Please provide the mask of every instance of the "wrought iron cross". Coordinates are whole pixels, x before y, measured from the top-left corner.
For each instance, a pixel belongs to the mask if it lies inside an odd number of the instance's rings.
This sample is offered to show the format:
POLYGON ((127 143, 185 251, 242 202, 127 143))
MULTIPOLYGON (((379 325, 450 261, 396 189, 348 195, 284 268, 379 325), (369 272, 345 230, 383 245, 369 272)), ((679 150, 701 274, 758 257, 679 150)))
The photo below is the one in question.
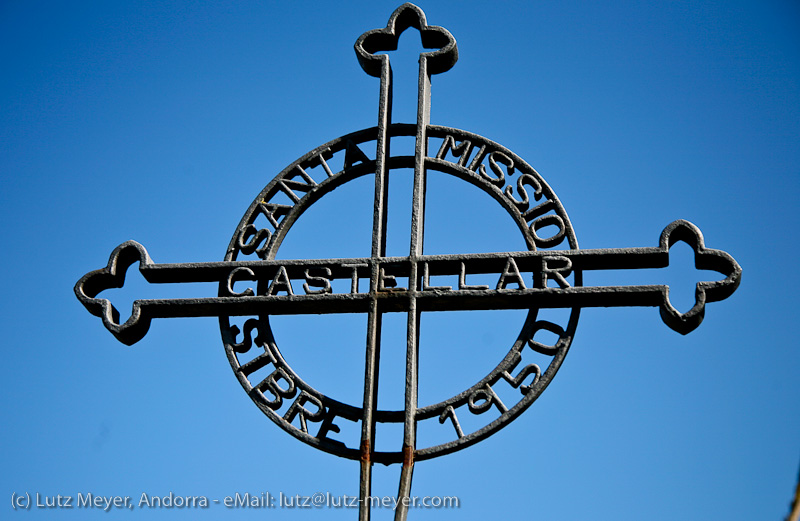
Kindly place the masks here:
POLYGON ((342 136, 310 151, 278 174, 253 201, 235 231, 223 262, 168 264, 153 263, 144 247, 130 240, 115 248, 106 267, 87 274, 76 283, 75 293, 89 312, 101 318, 106 328, 120 341, 131 346, 145 335, 153 318, 218 316, 225 349, 236 376, 253 401, 268 417, 295 437, 323 451, 360 461, 360 520, 369 520, 373 463, 401 464, 396 520, 407 519, 414 462, 454 452, 488 437, 518 416, 544 391, 567 355, 582 307, 657 306, 666 325, 684 335, 702 323, 706 303, 730 297, 739 284, 742 269, 728 253, 706 248, 699 228, 681 219, 666 226, 656 247, 579 250, 571 223, 561 203, 541 176, 513 152, 477 134, 429 124, 431 76, 448 71, 458 58, 455 38, 442 27, 428 25, 423 11, 408 2, 393 12, 385 28, 368 31, 354 45, 360 65, 367 74, 381 79, 377 126, 342 136), (418 347, 422 312, 489 309, 523 309, 529 312, 509 353, 482 379, 459 394, 435 404, 418 405, 418 347), (367 316, 364 392, 361 406, 342 403, 312 388, 292 370, 278 348, 268 321, 271 314, 363 313, 367 316), (528 250, 480 254, 424 255, 423 248, 427 172, 454 176, 484 191, 504 208, 521 232, 528 250), (362 258, 310 260, 276 260, 278 248, 296 220, 314 203, 333 190, 357 178, 374 175, 374 204, 371 256, 362 258), (670 303, 668 286, 582 286, 582 271, 660 268, 668 266, 670 248, 680 240, 694 249, 696 268, 719 272, 718 280, 697 282, 694 307, 680 314, 670 303), (392 312, 407 312, 405 399, 403 411, 377 409, 382 314, 392 312), (387 52, 396 49, 400 33, 412 27, 419 31, 425 51, 419 57, 417 124, 391 124, 392 74, 387 52), (123 286, 127 269, 138 261, 140 273, 149 283, 218 282, 217 297, 182 299, 135 300, 130 318, 121 324, 118 312, 108 299, 97 297, 102 291, 123 286), (388 184, 391 170, 414 168, 410 247, 407 257, 386 257, 388 184), (376 423, 403 423, 403 444, 394 451, 375 451, 376 423), (449 440, 426 448, 417 444, 417 427, 430 420, 449 440), (391 156, 390 146, 393 137, 415 136, 414 156, 391 156), (568 308, 569 318, 564 325, 538 318, 538 311, 545 308, 568 308), (343 420, 361 424, 359 440, 338 438, 343 420), (481 428, 465 431, 460 420, 466 415, 486 417, 481 428), (551 358, 545 370, 525 358, 534 352, 551 358), (518 402, 506 405, 497 389, 516 389, 518 402), (480 274, 494 274, 494 285, 469 283, 480 274), (559 337, 551 346, 536 336, 542 330, 559 337), (431 277, 450 276, 458 284, 438 285, 431 277), (350 291, 335 291, 332 281, 345 279, 350 291), (253 317, 232 324, 230 317, 253 317), (361 280, 368 280, 368 291, 362 291, 361 280), (400 278, 408 280, 407 287, 397 286, 400 278))

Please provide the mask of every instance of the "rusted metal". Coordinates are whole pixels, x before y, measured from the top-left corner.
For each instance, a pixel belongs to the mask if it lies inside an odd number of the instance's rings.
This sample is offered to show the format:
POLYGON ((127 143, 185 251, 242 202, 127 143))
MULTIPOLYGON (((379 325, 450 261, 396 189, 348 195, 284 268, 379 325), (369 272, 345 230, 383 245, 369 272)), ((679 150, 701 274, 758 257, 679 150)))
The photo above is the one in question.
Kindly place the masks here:
POLYGON ((368 520, 373 463, 402 465, 396 519, 406 519, 414 463, 447 454, 481 441, 512 421, 536 400, 555 376, 572 342, 581 307, 657 306, 665 325, 686 335, 702 323, 706 304, 729 297, 737 288, 743 270, 727 252, 706 248, 700 229, 681 219, 665 227, 656 247, 580 250, 567 213, 552 189, 534 169, 512 151, 475 133, 430 124, 430 76, 448 71, 459 57, 455 40, 444 28, 428 25, 423 11, 408 2, 393 12, 386 27, 361 34, 354 47, 364 72, 379 79, 378 126, 347 134, 315 148, 284 169, 255 198, 236 229, 222 262, 156 264, 142 245, 128 240, 113 251, 106 267, 86 274, 75 286, 75 294, 120 342, 130 345, 144 337, 153 318, 219 316, 223 345, 235 374, 252 400, 270 419, 292 435, 314 447, 361 463, 359 519, 368 520), (438 310, 524 309, 528 312, 515 342, 486 376, 464 391, 436 404, 418 405, 418 357, 421 314, 438 310), (270 314, 366 313, 367 319, 363 402, 359 405, 345 404, 314 389, 292 370, 279 350, 269 323, 270 314), (475 254, 425 255, 423 251, 426 177, 430 173, 453 176, 477 187, 500 204, 519 229, 528 250, 475 254), (374 204, 371 255, 365 258, 276 260, 278 249, 297 219, 315 202, 340 186, 363 176, 374 176, 374 204), (694 307, 682 314, 671 304, 667 285, 583 286, 583 271, 648 269, 668 267, 670 248, 677 242, 687 243, 694 251, 696 268, 718 272, 717 280, 696 283, 694 307), (400 34, 408 28, 419 29, 425 51, 419 58, 417 122, 412 125, 391 123, 392 75, 388 55, 382 53, 396 48, 400 34), (393 312, 407 313, 405 397, 403 410, 377 409, 382 315, 393 312), (123 286, 127 269, 138 261, 140 274, 150 283, 212 282, 218 284, 217 297, 181 299, 135 300, 130 318, 121 323, 118 311, 101 292, 123 286), (414 168, 410 243, 408 256, 386 257, 388 182, 393 169, 414 168), (377 423, 403 423, 403 445, 395 451, 374 451, 377 423), (422 448, 417 446, 416 430, 424 421, 433 425, 450 440, 422 448), (393 137, 415 136, 415 156, 391 156, 389 147, 393 137), (562 324, 540 318, 538 311, 547 308, 569 308, 569 317, 562 324), (341 439, 338 421, 360 422, 360 440, 341 439), (486 415, 482 428, 465 430, 459 418, 486 415), (516 403, 505 403, 495 389, 502 387, 518 390, 516 403), (547 368, 531 361, 532 352, 550 358, 547 368), (492 285, 475 283, 474 276, 493 274, 492 285), (348 281, 349 291, 333 290, 333 281, 348 281), (557 336, 556 342, 544 343, 539 332, 557 336), (443 275, 459 282, 448 285, 434 279, 443 275), (407 288, 397 285, 398 278, 408 279, 407 288), (367 291, 360 289, 361 280, 370 282, 367 291))

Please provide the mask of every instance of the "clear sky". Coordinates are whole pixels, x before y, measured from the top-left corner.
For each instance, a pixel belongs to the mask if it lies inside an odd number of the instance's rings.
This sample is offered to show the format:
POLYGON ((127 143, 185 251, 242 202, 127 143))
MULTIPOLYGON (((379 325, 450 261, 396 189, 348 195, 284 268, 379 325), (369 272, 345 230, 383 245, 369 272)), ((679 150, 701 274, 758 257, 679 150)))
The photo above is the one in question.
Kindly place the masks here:
MULTIPOLYGON (((444 26, 457 38, 461 59, 450 72, 433 78, 431 123, 474 131, 511 149, 543 175, 567 209, 581 248, 656 246, 662 228, 684 217, 702 229, 708 247, 727 250, 744 268, 741 286, 730 299, 707 306, 705 323, 685 337, 664 326, 655 308, 584 309, 571 350, 553 383, 522 417, 477 446, 416 466, 413 494, 460 497, 460 509, 412 510, 410 519, 486 519, 490 516, 548 520, 779 520, 786 516, 800 466, 800 349, 794 331, 798 319, 796 266, 800 161, 800 6, 791 0, 658 3, 627 0, 619 2, 420 2, 430 24, 444 26)), ((203 496, 219 500, 235 494, 357 494, 358 464, 314 450, 283 432, 254 406, 230 371, 215 318, 157 320, 143 341, 129 348, 116 341, 78 302, 71 288, 84 273, 105 266, 112 249, 130 238, 144 244, 155 262, 220 261, 247 206, 276 174, 308 151, 338 136, 377 124, 378 80, 362 73, 352 45, 365 30, 382 27, 399 2, 359 2, 0 2, 0 206, 3 267, 2 461, 3 518, 136 518, 142 512, 11 511, 11 494, 133 496, 203 496)), ((487 374, 517 336, 524 312, 423 314, 419 400, 429 403, 459 392, 487 374)), ((283 354, 311 386, 358 405, 363 376, 364 315, 285 317, 273 323, 283 354)), ((426 252, 524 250, 524 242, 493 201, 452 179, 430 179, 426 252)), ((323 200, 299 220, 279 252, 283 258, 369 255, 371 177, 323 200)), ((214 504, 207 509, 154 509, 146 514, 168 519, 356 519, 356 510, 230 510, 214 504)), ((386 315, 381 406, 401 402, 404 315, 386 315)), ((417 39, 411 30, 396 54, 396 121, 412 122, 417 39)), ((389 254, 407 252, 409 179, 400 172, 391 185, 389 254)), ((585 281, 675 283, 676 305, 690 307, 694 270, 661 270, 647 275, 624 273, 585 281)), ((217 288, 147 288, 134 273, 119 300, 157 296, 214 296, 217 288)), ((375 496, 395 495, 399 469, 376 467, 375 496)), ((377 443, 395 449, 389 431, 377 443)), ((390 510, 377 510, 375 519, 392 519, 390 510)))

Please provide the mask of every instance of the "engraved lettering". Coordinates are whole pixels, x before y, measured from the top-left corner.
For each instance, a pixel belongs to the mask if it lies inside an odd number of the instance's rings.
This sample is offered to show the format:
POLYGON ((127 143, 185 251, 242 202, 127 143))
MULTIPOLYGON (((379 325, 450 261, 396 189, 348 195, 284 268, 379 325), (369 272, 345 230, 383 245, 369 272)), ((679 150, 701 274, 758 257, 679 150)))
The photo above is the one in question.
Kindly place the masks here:
POLYGON ((252 360, 239 367, 238 371, 242 373, 246 377, 247 377, 266 366, 270 364, 276 364, 277 362, 270 349, 265 348, 265 351, 252 360))
POLYGON ((430 286, 429 266, 426 261, 423 265, 423 272, 422 291, 449 291, 453 288, 449 286, 430 286))
POLYGON ((534 328, 530 339, 526 342, 534 351, 551 356, 564 347, 569 344, 569 339, 561 326, 551 322, 542 320, 534 323, 534 328), (559 339, 554 346, 548 346, 538 341, 534 340, 535 334, 542 329, 558 335, 559 339))
POLYGON ((262 260, 266 258, 266 251, 269 240, 273 234, 266 228, 257 229, 255 225, 251 223, 242 228, 237 240, 237 245, 241 253, 245 255, 249 255, 255 252, 262 260))
POLYGON ((284 416, 284 420, 290 423, 297 417, 299 418, 301 429, 303 433, 308 433, 307 424, 307 420, 317 422, 321 420, 325 410, 321 401, 317 398, 309 394, 305 391, 301 391, 299 395, 292 404, 284 416), (307 401, 317 406, 317 411, 311 412, 303 406, 307 401))
POLYGON ((283 368, 279 367, 253 388, 261 393, 264 401, 271 409, 276 410, 282 408, 284 398, 292 398, 296 392, 296 385, 290 376, 283 368), (271 401, 263 394, 267 390, 275 397, 271 401), (286 388, 282 388, 277 382, 282 379, 287 384, 286 388))
POLYGON ((460 266, 459 279, 459 283, 458 290, 485 290, 489 289, 489 285, 467 285, 465 280, 466 276, 466 270, 465 263, 461 261, 460 266))
POLYGON ((358 284, 359 280, 358 275, 358 268, 365 267, 369 266, 366 264, 342 264, 342 267, 352 269, 351 278, 351 289, 350 293, 354 294, 358 293, 358 284))
POLYGON ((506 170, 509 176, 515 172, 513 160, 506 155, 499 151, 494 151, 489 154, 489 162, 490 170, 494 173, 494 177, 488 174, 487 173, 485 168, 482 164, 478 171, 480 176, 492 184, 498 187, 502 187, 505 183, 505 174, 502 168, 498 165, 498 161, 506 166, 506 170))
POLYGON ((337 440, 332 440, 327 436, 329 432, 340 433, 341 431, 339 427, 332 422, 337 416, 330 410, 328 410, 323 419, 319 430, 316 437, 320 439, 327 438, 331 441, 342 443, 337 440))
POLYGON ((555 214, 551 214, 540 217, 534 221, 529 226, 533 236, 536 246, 540 248, 551 248, 561 243, 565 237, 566 231, 566 226, 561 216, 555 214), (543 228, 552 225, 558 228, 557 232, 548 238, 541 238, 537 232, 543 228))
POLYGON ((494 404, 502 414, 503 413, 508 412, 507 408, 488 383, 485 387, 478 389, 469 396, 468 401, 468 409, 474 414, 481 414, 485 412, 494 404))
POLYGON ((330 268, 326 267, 315 268, 323 271, 324 276, 314 276, 310 275, 311 268, 305 270, 304 274, 306 281, 303 285, 303 288, 306 294, 323 294, 332 292, 330 281, 332 274, 330 268), (321 288, 317 290, 312 290, 310 286, 321 288))
POLYGON ((242 292, 235 292, 232 286, 235 278, 239 275, 240 280, 255 280, 255 274, 250 268, 244 267, 236 267, 227 276, 225 289, 229 296, 239 297, 244 296, 254 296, 254 291, 249 287, 242 292), (241 276, 245 274, 248 278, 241 276))
POLYGON ((386 275, 382 266, 379 270, 378 287, 378 291, 403 291, 407 289, 403 287, 397 287, 397 282, 394 276, 390 275, 386 275))
POLYGON ((280 223, 277 221, 290 212, 293 206, 274 203, 270 203, 263 199, 259 204, 259 210, 276 229, 280 223))
MULTIPOLYGON (((546 199, 540 203, 536 206, 525 211, 522 215, 523 219, 529 224, 537 218, 551 211, 556 209, 555 201, 551 199, 546 199)), ((539 198, 536 198, 536 194, 534 192, 534 199, 539 201, 539 198)))
POLYGON ((447 418, 449 417, 455 429, 458 438, 464 437, 464 434, 456 415, 454 409, 451 405, 448 405, 440 416, 439 423, 443 425, 447 418))
POLYGON ((277 182, 282 191, 296 203, 299 202, 300 198, 293 190, 297 190, 306 193, 311 191, 318 185, 299 164, 295 166, 295 171, 287 174, 277 182), (294 180, 299 175, 305 182, 294 180))
POLYGON ((332 177, 335 175, 327 163, 326 159, 331 159, 333 155, 329 148, 325 148, 316 155, 311 158, 308 163, 308 166, 314 167, 320 164, 328 177, 332 177))
POLYGON ((342 441, 333 439, 328 436, 328 432, 340 433, 340 427, 333 423, 334 419, 339 418, 347 420, 347 418, 337 416, 330 407, 325 413, 319 430, 316 437, 320 439, 325 439, 328 443, 332 443, 343 447, 347 447, 342 441))
POLYGON ((542 288, 547 287, 548 277, 556 281, 561 288, 568 288, 570 285, 565 277, 571 273, 572 263, 568 257, 558 255, 556 256, 546 256, 542 258, 542 268, 541 272, 542 288))
POLYGON ((486 153, 486 146, 484 143, 481 147, 476 154, 469 166, 468 169, 474 172, 478 169, 479 166, 482 162, 485 157, 486 153))
MULTIPOLYGON (((515 377, 511 375, 509 371, 504 371, 500 373, 500 376, 504 378, 513 388, 519 388, 523 395, 527 394, 538 381, 541 376, 541 368, 536 364, 532 363, 525 366, 515 377), (534 374, 534 378, 530 385, 521 385, 522 383, 530 374, 534 374)), ((515 369, 521 358, 521 357, 517 351, 513 365, 508 369, 512 370, 515 369)))
POLYGON ((284 266, 280 266, 273 280, 270 284, 268 289, 265 295, 275 295, 281 291, 286 291, 290 295, 294 295, 290 280, 287 272, 284 266))
POLYGON ((505 289, 509 282, 518 284, 518 289, 522 290, 526 289, 523 278, 518 268, 516 263, 512 257, 508 257, 506 265, 503 272, 500 277, 497 284, 496 289, 500 290, 505 289), (511 278, 511 280, 506 280, 507 278, 511 278))
POLYGON ((446 160, 446 156, 448 151, 455 157, 459 157, 457 164, 460 166, 465 166, 473 147, 472 143, 468 140, 464 140, 456 144, 455 140, 452 135, 447 135, 435 157, 437 159, 442 159, 446 160))
MULTIPOLYGON (((244 324, 244 331, 242 343, 236 343, 235 339, 241 331, 237 325, 231 325, 229 329, 223 333, 225 335, 223 340, 227 344, 237 353, 245 353, 249 351, 253 343, 252 336, 253 329, 257 329, 259 327, 259 323, 258 319, 248 319, 244 324)), ((261 345, 260 330, 255 340, 258 345, 261 345)))
POLYGON ((348 169, 357 163, 366 163, 370 161, 368 157, 359 149, 357 145, 350 140, 346 142, 345 158, 344 161, 344 170, 348 169))
POLYGON ((530 197, 524 185, 527 185, 534 189, 533 198, 538 201, 542 196, 542 187, 538 180, 533 176, 529 174, 524 174, 517 179, 517 191, 521 197, 521 200, 515 199, 513 195, 513 190, 511 186, 506 187, 504 193, 507 198, 511 200, 520 212, 526 212, 530 204, 530 197))

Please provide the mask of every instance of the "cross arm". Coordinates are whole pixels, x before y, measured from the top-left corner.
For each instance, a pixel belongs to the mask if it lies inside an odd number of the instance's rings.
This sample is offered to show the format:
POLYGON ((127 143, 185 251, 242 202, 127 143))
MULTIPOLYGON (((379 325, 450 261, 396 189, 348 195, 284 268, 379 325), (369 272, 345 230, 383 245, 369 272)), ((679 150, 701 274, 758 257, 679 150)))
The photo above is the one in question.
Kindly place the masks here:
POLYGON ((657 247, 609 249, 504 252, 479 254, 423 255, 413 260, 409 257, 395 257, 300 260, 267 260, 172 264, 154 264, 144 247, 130 240, 114 250, 106 267, 87 274, 76 283, 75 293, 90 313, 103 319, 104 325, 123 343, 131 345, 145 336, 152 318, 177 317, 344 313, 367 312, 372 301, 377 300, 380 312, 408 311, 412 296, 421 311, 638 306, 659 307, 662 318, 669 327, 683 334, 694 330, 703 319, 705 303, 725 299, 738 287, 742 269, 727 252, 705 248, 702 235, 693 224, 677 220, 665 229, 657 247), (661 268, 669 265, 669 249, 676 241, 684 241, 694 248, 696 268, 716 271, 724 277, 719 280, 697 282, 695 291, 696 303, 687 313, 680 313, 670 303, 668 285, 580 286, 578 273, 591 270, 661 268), (123 287, 127 269, 137 261, 143 278, 152 283, 214 282, 219 285, 218 297, 178 299, 142 299, 134 301, 131 317, 121 324, 119 313, 109 300, 97 296, 104 290, 123 287), (497 284, 471 284, 468 277, 480 274, 495 274, 497 284), (412 263, 416 263, 417 283, 413 291, 398 285, 412 274, 412 263), (452 276, 457 283, 446 286, 432 285, 430 276, 452 276), (375 271, 379 286, 368 291, 361 291, 359 283, 372 277, 375 271), (333 281, 343 279, 349 283, 335 290, 333 281), (233 289, 237 282, 249 286, 243 290, 233 289), (574 272, 576 276, 571 284, 568 278, 574 272))

